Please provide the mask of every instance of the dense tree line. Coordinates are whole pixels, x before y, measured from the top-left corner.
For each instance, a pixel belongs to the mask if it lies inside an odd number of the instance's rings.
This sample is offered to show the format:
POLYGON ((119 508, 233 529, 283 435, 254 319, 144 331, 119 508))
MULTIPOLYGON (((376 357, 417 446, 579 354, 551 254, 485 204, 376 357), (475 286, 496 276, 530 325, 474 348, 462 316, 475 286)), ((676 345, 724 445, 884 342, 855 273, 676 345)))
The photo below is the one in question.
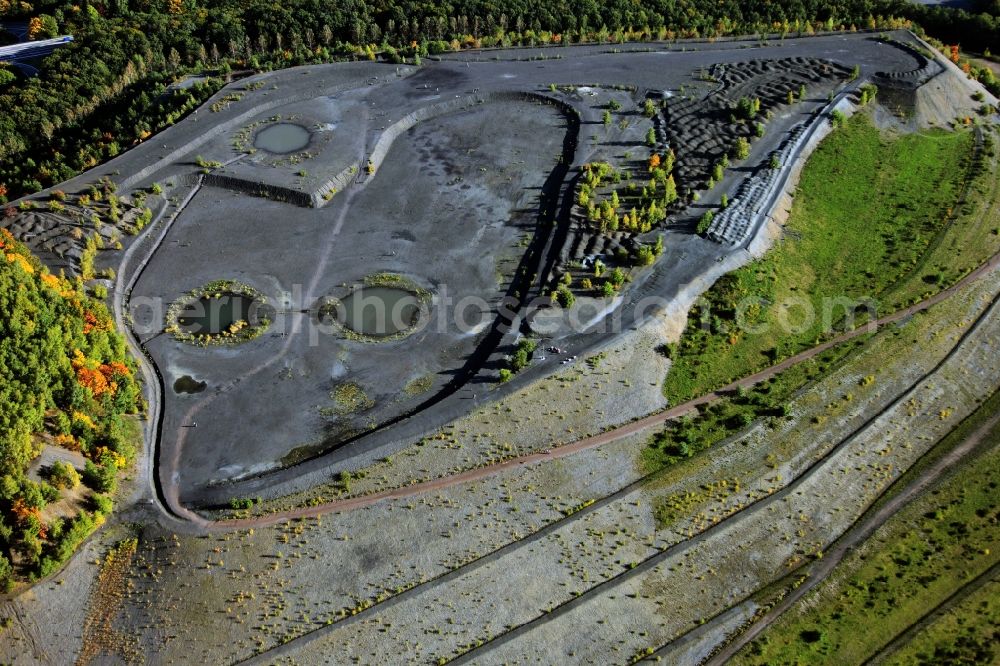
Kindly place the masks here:
POLYGON ((32 480, 26 471, 46 443, 81 452, 86 459, 83 478, 97 493, 113 493, 118 471, 134 458, 137 432, 134 416, 141 396, 123 338, 113 330, 112 321, 104 304, 86 295, 81 284, 52 274, 5 230, 0 230, 0 589, 16 577, 43 576, 59 565, 111 510, 107 495, 93 495, 90 508, 81 509, 74 519, 44 518, 45 505, 59 499, 60 489, 77 484, 79 475, 62 465, 54 465, 44 481, 32 480))
POLYGON ((794 0, 778 3, 767 0, 609 0, 533 0, 417 2, 413 0, 348 0, 336 3, 305 0, 277 3, 260 0, 123 0, 68 2, 64 0, 0 0, 0 16, 29 22, 29 32, 40 38, 55 34, 74 34, 76 41, 45 59, 39 77, 27 81, 0 67, 0 201, 44 188, 109 158, 183 116, 220 86, 220 81, 168 95, 164 86, 187 71, 209 69, 225 74, 230 67, 255 70, 343 58, 383 56, 391 61, 455 48, 570 43, 599 40, 709 37, 764 32, 793 34, 843 28, 894 27, 907 18, 923 22, 943 40, 982 50, 999 42, 998 0, 983 0, 977 13, 916 6, 904 0, 794 0))

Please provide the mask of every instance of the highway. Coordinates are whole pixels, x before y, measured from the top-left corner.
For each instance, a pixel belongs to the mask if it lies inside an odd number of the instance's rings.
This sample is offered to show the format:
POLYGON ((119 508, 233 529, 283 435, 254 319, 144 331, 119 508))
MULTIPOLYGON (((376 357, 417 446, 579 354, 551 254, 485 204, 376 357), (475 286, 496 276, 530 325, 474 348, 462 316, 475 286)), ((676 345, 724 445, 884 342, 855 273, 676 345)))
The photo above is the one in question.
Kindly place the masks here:
POLYGON ((48 56, 58 48, 72 43, 74 39, 71 34, 50 39, 24 42, 0 47, 0 62, 10 62, 18 65, 23 69, 28 69, 27 74, 34 74, 38 71, 29 65, 25 65, 24 62, 48 56))

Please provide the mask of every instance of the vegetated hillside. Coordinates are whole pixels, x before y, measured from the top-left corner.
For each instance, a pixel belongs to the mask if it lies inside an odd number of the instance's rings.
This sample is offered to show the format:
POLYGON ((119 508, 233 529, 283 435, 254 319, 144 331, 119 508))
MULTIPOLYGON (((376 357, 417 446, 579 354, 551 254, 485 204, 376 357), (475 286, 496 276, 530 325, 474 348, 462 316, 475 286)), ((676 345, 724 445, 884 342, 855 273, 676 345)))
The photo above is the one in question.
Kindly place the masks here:
POLYGON ((901 305, 886 297, 886 291, 908 280, 939 288, 954 276, 923 276, 917 268, 936 237, 948 230, 954 205, 970 172, 973 140, 971 132, 939 130, 903 135, 880 132, 865 113, 859 113, 829 135, 811 156, 802 173, 784 238, 762 259, 722 277, 706 295, 705 303, 691 312, 688 326, 680 342, 671 348, 673 364, 663 389, 673 402, 697 396, 798 352, 837 330, 833 326, 849 312, 844 305, 830 310, 835 298, 859 304, 859 316, 869 299, 884 309, 881 316, 901 305))
MULTIPOLYGON (((869 540, 839 563, 833 574, 797 603, 747 647, 731 662, 742 666, 797 663, 868 663, 889 641, 916 625, 940 604, 964 588, 969 592, 980 587, 973 581, 998 563, 997 499, 995 489, 1000 466, 1000 429, 993 427, 983 439, 990 447, 964 461, 960 469, 899 511, 869 540), (869 631, 875 617, 880 631, 869 631)), ((883 663, 910 664, 997 664, 998 621, 995 596, 992 603, 957 609, 964 621, 953 622, 950 630, 917 631, 913 643, 883 663)), ((1000 394, 994 394, 975 414, 945 439, 942 453, 969 437, 1000 408, 1000 394)), ((903 478, 910 483, 915 477, 909 472, 903 478)))
MULTIPOLYGON (((807 34, 820 30, 905 27, 914 19, 942 32, 940 38, 981 50, 1000 41, 994 3, 984 2, 982 15, 946 9, 929 9, 901 0, 794 0, 790 2, 689 0, 647 0, 643 2, 538 1, 509 0, 493 3, 460 0, 438 3, 392 0, 327 3, 309 0, 275 3, 258 0, 167 0, 159 2, 41 0, 35 3, 0 0, 0 18, 27 21, 32 39, 72 33, 76 41, 43 60, 38 78, 25 80, 0 67, 0 202, 48 187, 105 160, 177 120, 219 88, 222 78, 212 78, 190 89, 167 92, 169 82, 189 72, 207 72, 225 76, 231 69, 262 70, 348 58, 383 58, 393 61, 461 48, 720 36, 764 32, 807 34)), ((0 31, 0 44, 14 37, 0 31)))
POLYGON ((0 230, 0 586, 10 587, 15 580, 43 576, 55 569, 104 519, 111 509, 109 494, 115 490, 117 473, 134 459, 137 429, 135 419, 140 394, 132 363, 104 305, 86 295, 81 284, 52 274, 5 230, 0 230), (28 470, 45 445, 81 452, 87 459, 83 470, 61 461, 40 470, 41 480, 29 478, 28 470), (79 488, 81 470, 84 481, 93 492, 79 488))
MULTIPOLYGON (((935 241, 950 233, 961 239, 968 226, 978 226, 979 220, 962 212, 953 220, 953 208, 966 181, 991 182, 982 162, 972 162, 973 134, 968 131, 933 131, 903 135, 879 131, 865 111, 844 122, 821 143, 804 168, 783 238, 761 259, 722 277, 692 310, 680 341, 665 348, 673 363, 662 388, 672 405, 719 388, 731 381, 760 370, 833 336, 853 313, 859 326, 866 309, 852 310, 851 306, 875 300, 877 315, 883 315, 953 283, 984 258, 977 251, 952 262, 953 270, 942 271, 933 263, 923 266, 923 258, 934 258, 935 241)), ((820 356, 816 365, 804 364, 786 371, 766 384, 741 392, 688 418, 672 422, 652 440, 642 457, 648 472, 689 457, 764 416, 786 416, 790 397, 817 373, 850 352, 851 346, 840 346, 820 356)))

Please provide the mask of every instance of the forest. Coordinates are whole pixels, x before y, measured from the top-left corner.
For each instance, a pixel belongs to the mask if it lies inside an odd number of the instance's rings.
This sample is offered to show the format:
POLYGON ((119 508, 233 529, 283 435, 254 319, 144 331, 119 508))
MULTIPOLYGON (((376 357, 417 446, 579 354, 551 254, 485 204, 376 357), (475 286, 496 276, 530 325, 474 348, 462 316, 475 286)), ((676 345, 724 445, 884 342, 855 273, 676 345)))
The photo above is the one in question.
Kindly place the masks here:
MULTIPOLYGON (((806 34, 822 30, 905 27, 913 21, 946 44, 959 43, 965 50, 984 51, 1000 43, 1000 0, 979 0, 974 12, 923 6, 900 0, 799 0, 777 3, 766 0, 657 0, 635 1, 555 0, 454 0, 437 4, 407 0, 348 0, 336 3, 302 0, 280 3, 257 0, 119 0, 78 2, 0 0, 0 22, 24 25, 33 39, 72 33, 76 41, 43 60, 38 77, 28 79, 0 66, 0 203, 41 190, 111 158, 183 117, 220 87, 228 74, 352 58, 383 58, 392 61, 465 48, 655 39, 708 38, 757 33, 806 34), (168 87, 173 80, 193 71, 214 74, 193 87, 177 91, 168 87)), ((13 34, 0 32, 0 43, 14 41, 13 34)))
POLYGON ((0 230, 0 589, 9 588, 16 580, 43 577, 57 568, 111 511, 111 500, 120 470, 130 466, 139 441, 135 414, 140 407, 140 392, 123 338, 115 330, 105 304, 87 295, 81 282, 52 274, 5 230, 0 230), (77 453, 83 460, 82 470, 63 461, 40 467, 36 459, 46 444, 77 453), (59 503, 57 513, 46 509, 59 503))

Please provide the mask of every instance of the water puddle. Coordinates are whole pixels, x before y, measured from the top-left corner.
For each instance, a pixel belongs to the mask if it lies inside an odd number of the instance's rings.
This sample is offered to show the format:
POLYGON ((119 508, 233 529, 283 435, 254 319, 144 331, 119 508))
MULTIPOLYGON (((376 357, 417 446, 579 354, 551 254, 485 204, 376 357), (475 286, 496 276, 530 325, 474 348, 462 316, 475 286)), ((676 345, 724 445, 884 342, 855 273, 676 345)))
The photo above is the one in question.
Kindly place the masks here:
POLYGON ((254 147, 274 154, 285 154, 301 150, 309 144, 311 133, 305 127, 292 123, 278 123, 269 126, 258 132, 254 140, 254 147))
POLYGON ((421 310, 421 302, 417 295, 407 290, 389 287, 371 287, 365 286, 354 290, 339 303, 333 314, 342 326, 363 336, 376 337, 392 336, 414 327, 419 321, 421 310))
POLYGON ((189 375, 183 375, 174 382, 173 387, 174 392, 178 394, 196 394, 205 390, 207 386, 206 382, 197 380, 189 375))
POLYGON ((186 305, 177 320, 178 325, 183 333, 196 336, 200 334, 217 335, 226 333, 233 334, 248 325, 256 325, 260 323, 260 315, 254 299, 246 295, 226 293, 202 297, 186 305))

